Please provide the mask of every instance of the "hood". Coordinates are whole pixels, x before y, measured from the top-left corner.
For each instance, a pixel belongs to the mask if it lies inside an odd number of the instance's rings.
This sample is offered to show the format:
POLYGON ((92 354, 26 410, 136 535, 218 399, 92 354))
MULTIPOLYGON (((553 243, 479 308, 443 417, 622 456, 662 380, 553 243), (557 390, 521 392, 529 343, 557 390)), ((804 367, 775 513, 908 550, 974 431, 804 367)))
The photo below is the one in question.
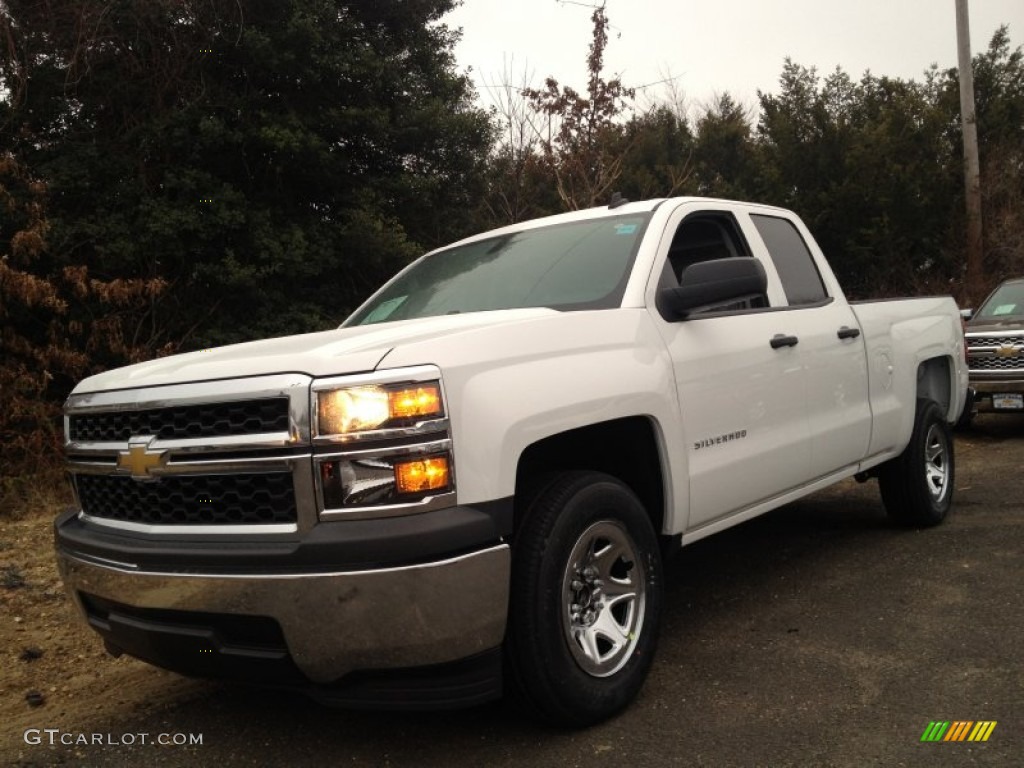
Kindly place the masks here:
MULTIPOLYGON (((442 338, 490 326, 523 321, 559 313, 545 308, 530 308, 424 318, 262 340, 171 356, 112 370, 85 379, 74 390, 74 394, 283 373, 303 373, 314 377, 352 374, 374 370, 388 353, 397 346, 442 338)), ((423 360, 424 365, 434 361, 423 360)))
POLYGON ((978 319, 969 321, 966 325, 965 330, 965 334, 978 334, 1019 331, 1017 332, 1024 332, 1024 316, 1018 315, 1008 315, 997 320, 993 318, 978 319))

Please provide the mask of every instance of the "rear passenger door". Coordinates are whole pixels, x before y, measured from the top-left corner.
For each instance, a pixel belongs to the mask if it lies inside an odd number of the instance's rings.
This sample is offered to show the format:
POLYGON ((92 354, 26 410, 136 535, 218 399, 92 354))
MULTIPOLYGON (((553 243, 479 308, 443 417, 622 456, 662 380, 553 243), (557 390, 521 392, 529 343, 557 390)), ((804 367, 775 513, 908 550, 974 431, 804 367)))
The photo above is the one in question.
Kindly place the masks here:
POLYGON ((800 223, 785 216, 766 213, 750 213, 749 218, 756 233, 750 240, 755 252, 762 249, 774 266, 785 295, 785 310, 778 313, 781 331, 794 340, 793 352, 805 373, 805 402, 810 442, 809 479, 815 479, 857 464, 866 454, 870 440, 871 418, 868 388, 866 350, 857 319, 830 271, 818 267, 825 262, 819 250, 816 259, 811 249, 817 250, 816 244, 800 223))

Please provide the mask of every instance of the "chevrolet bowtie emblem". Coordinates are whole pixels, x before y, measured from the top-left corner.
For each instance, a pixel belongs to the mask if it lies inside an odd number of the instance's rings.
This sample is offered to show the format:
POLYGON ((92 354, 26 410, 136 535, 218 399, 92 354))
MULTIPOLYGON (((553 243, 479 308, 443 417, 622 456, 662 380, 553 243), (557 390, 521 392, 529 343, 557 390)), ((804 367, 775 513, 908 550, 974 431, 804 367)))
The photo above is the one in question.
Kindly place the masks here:
POLYGON ((1011 343, 1005 343, 996 349, 996 356, 1003 358, 1015 357, 1019 349, 1011 343))
POLYGON ((127 470, 135 480, 145 480, 153 478, 151 471, 166 465, 167 459, 167 451, 151 451, 148 446, 156 438, 150 437, 144 438, 134 438, 130 441, 128 450, 119 452, 116 467, 120 470, 127 470))

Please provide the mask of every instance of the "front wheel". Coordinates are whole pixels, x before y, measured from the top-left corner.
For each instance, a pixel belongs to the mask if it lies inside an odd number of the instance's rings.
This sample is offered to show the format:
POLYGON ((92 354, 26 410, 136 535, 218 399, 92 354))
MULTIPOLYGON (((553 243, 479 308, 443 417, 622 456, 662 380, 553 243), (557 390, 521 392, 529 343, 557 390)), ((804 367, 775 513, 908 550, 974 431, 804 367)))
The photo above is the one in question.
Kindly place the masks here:
POLYGON ((951 506, 954 489, 955 471, 953 440, 942 409, 934 401, 922 399, 917 402, 915 421, 910 441, 902 454, 881 467, 879 481, 883 502, 890 518, 900 524, 924 527, 937 525, 944 520, 951 506))
POLYGON ((554 725, 584 726, 600 722, 624 708, 637 695, 653 659, 662 600, 662 580, 658 544, 649 516, 633 492, 613 477, 594 472, 573 472, 560 475, 535 497, 518 528, 514 547, 508 660, 514 684, 532 710, 554 725))

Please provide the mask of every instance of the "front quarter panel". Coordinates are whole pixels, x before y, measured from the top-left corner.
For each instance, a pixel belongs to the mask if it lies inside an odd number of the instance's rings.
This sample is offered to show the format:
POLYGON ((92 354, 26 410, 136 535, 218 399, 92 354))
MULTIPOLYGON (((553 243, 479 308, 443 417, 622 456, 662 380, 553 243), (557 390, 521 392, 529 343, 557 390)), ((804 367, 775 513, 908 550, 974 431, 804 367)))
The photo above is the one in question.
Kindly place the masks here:
POLYGON ((666 444, 681 433, 673 373, 664 346, 644 309, 620 309, 584 312, 554 313, 544 318, 493 327, 482 332, 398 348, 383 361, 384 368, 426 363, 438 365, 443 372, 451 420, 459 503, 470 504, 514 495, 518 462, 526 448, 537 441, 575 428, 638 415, 652 420, 660 440, 659 452, 665 459, 665 532, 676 529, 673 500, 681 490, 672 488, 671 478, 686 478, 683 453, 666 444))

